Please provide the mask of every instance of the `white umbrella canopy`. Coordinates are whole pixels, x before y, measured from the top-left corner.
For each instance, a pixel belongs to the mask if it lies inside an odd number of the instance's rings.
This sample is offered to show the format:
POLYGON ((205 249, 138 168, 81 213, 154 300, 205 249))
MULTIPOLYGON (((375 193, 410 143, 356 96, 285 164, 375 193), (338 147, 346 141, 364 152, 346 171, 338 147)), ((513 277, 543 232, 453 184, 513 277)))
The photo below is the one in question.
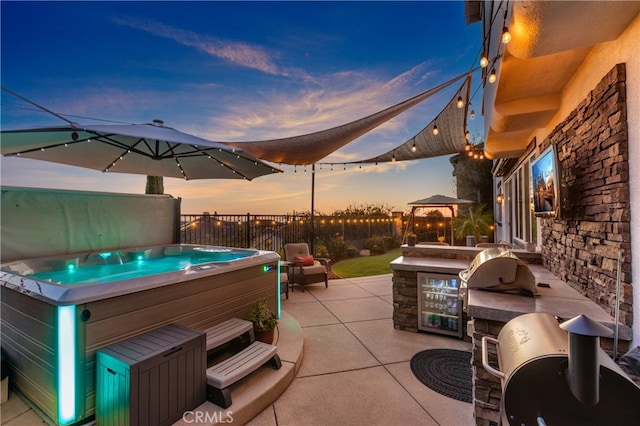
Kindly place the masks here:
POLYGON ((167 126, 160 120, 154 120, 153 123, 136 124, 81 125, 73 123, 68 126, 1 131, 1 153, 5 156, 16 156, 94 169, 106 172, 126 173, 192 179, 242 179, 251 180, 257 177, 281 171, 247 153, 223 143, 215 142, 182 132, 167 126))

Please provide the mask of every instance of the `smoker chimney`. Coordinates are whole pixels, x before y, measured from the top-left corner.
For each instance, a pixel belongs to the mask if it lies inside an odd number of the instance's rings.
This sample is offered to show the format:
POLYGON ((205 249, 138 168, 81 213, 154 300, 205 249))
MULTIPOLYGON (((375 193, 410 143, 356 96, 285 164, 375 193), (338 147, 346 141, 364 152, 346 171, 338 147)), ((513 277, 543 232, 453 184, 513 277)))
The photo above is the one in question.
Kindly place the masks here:
POLYGON ((599 392, 600 364, 598 359, 599 343, 599 338, 611 336, 613 331, 584 315, 580 315, 561 324, 560 328, 568 332, 568 344, 569 348, 567 381, 570 388, 577 400, 586 405, 593 406, 599 402, 599 392))

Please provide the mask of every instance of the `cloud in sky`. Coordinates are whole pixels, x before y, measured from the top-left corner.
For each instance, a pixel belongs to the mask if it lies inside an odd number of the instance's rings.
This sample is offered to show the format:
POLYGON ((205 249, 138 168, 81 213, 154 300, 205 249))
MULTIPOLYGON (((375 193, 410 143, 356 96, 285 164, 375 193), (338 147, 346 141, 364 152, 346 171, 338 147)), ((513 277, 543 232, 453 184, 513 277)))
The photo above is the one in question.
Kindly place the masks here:
MULTIPOLYGON (((204 137, 220 141, 262 140, 305 134, 325 129, 367 116, 415 94, 407 91, 438 72, 428 69, 428 62, 421 63, 387 81, 383 81, 371 73, 350 70, 312 76, 301 70, 294 72, 281 68, 275 61, 281 56, 262 46, 239 41, 223 40, 153 21, 130 18, 112 18, 115 23, 140 30, 156 36, 173 40, 182 45, 190 47, 233 64, 252 69, 268 74, 286 76, 306 82, 313 82, 312 86, 292 92, 264 92, 257 96, 253 95, 241 102, 230 103, 223 114, 215 113, 210 116, 204 137)), ((385 128, 389 131, 396 131, 403 119, 399 118, 383 125, 379 130, 371 131, 371 136, 385 128)))
POLYGON ((262 47, 243 42, 222 40, 207 36, 203 36, 194 32, 177 28, 154 21, 129 18, 113 18, 113 23, 141 30, 160 37, 171 39, 180 44, 194 48, 213 56, 236 65, 257 70, 271 75, 287 75, 287 73, 279 68, 268 51, 262 47))

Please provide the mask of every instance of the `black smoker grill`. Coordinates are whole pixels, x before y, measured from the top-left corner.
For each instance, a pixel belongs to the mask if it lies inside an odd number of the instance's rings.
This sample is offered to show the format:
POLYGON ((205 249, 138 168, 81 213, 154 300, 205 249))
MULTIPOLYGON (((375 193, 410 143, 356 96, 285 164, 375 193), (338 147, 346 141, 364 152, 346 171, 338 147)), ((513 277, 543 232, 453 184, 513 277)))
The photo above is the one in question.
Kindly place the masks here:
POLYGON ((497 339, 486 336, 482 338, 483 366, 487 371, 501 379, 502 387, 501 417, 503 422, 513 426, 528 425, 640 425, 640 389, 613 361, 599 346, 599 336, 608 336, 612 331, 582 315, 560 324, 552 314, 533 313, 520 316, 508 322, 500 332, 497 339), (492 367, 488 361, 488 342, 495 343, 500 371, 492 367))

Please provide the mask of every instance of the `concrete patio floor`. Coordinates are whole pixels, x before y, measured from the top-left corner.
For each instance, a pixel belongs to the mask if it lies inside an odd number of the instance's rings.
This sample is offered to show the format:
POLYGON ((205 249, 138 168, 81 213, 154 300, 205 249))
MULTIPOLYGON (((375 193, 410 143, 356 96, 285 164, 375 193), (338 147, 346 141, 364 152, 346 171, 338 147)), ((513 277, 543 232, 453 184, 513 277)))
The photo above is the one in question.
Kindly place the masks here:
MULTIPOLYGON (((425 349, 446 348, 471 351, 471 344, 455 338, 431 334, 400 331, 393 328, 392 315, 392 274, 352 279, 330 280, 328 289, 321 284, 309 285, 304 293, 297 285, 294 292, 290 291, 288 300, 282 299, 282 308, 286 313, 286 324, 296 323, 294 329, 303 330, 303 355, 300 363, 295 347, 288 343, 299 338, 282 334, 278 347, 285 368, 277 374, 268 368, 254 374, 259 376, 280 377, 278 385, 267 381, 266 387, 280 396, 264 410, 246 423, 253 426, 362 425, 474 425, 472 404, 461 402, 441 395, 426 387, 416 379, 411 371, 409 361, 414 354, 425 349), (298 369, 288 388, 280 395, 284 375, 292 374, 298 369)), ((8 403, 3 404, 0 410, 0 425, 24 425, 47 424, 40 415, 18 397, 13 394, 8 403)), ((254 385, 252 390, 239 390, 230 409, 248 404, 254 404, 260 397, 244 395, 256 393, 254 385)), ((215 409, 216 405, 206 402, 202 407, 207 410, 215 409)), ((237 415, 238 424, 242 423, 242 416, 237 415)), ((175 424, 188 424, 184 420, 175 424)))
POLYGON ((248 423, 253 426, 267 425, 474 425, 472 404, 461 402, 441 395, 426 387, 414 377, 409 364, 411 357, 419 351, 434 348, 447 348, 470 351, 471 344, 451 337, 394 330, 392 319, 392 274, 352 279, 331 280, 327 289, 322 284, 310 285, 304 293, 297 287, 282 304, 283 309, 298 321, 304 333, 304 358, 295 378, 284 393, 270 406, 248 423))

